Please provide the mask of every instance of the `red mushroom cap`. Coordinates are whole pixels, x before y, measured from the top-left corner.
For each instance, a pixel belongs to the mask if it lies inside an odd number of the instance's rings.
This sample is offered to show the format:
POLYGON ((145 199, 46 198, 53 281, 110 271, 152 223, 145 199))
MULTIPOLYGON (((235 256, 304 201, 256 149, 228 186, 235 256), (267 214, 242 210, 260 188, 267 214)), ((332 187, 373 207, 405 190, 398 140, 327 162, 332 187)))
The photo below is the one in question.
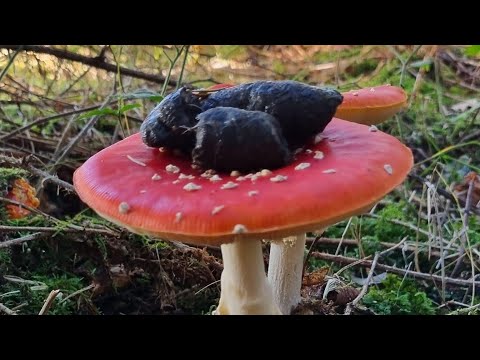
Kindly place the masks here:
POLYGON ((404 90, 399 87, 387 85, 373 87, 341 93, 344 97, 343 101, 337 109, 335 116, 342 119, 366 125, 378 124, 388 119, 407 105, 407 96, 404 90))
POLYGON ((211 244, 227 243, 235 239, 250 239, 277 238, 325 227, 346 218, 366 211, 403 181, 413 164, 412 152, 394 137, 369 127, 334 118, 317 140, 300 153, 292 164, 268 173, 238 177, 230 174, 220 174, 212 178, 201 177, 201 172, 192 169, 189 159, 181 158, 170 153, 146 147, 137 133, 101 151, 86 161, 74 174, 74 185, 81 199, 102 216, 135 232, 192 243, 211 244))
POLYGON ((206 90, 219 90, 227 88, 233 87, 236 85, 224 83, 219 83, 221 84, 216 84, 211 86, 206 90))

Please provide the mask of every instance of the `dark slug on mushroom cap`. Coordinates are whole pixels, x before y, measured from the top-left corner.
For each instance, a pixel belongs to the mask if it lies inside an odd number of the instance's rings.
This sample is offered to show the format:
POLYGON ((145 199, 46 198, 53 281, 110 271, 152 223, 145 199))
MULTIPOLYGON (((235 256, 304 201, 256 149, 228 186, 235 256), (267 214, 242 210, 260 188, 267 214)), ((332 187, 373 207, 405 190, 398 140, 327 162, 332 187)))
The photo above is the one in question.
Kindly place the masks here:
POLYGON ((291 160, 291 151, 302 146, 327 126, 343 99, 342 95, 334 89, 316 87, 293 81, 259 81, 221 89, 207 95, 198 96, 191 88, 184 87, 166 96, 148 116, 141 127, 142 141, 150 147, 164 147, 180 150, 186 154, 192 155, 194 164, 199 167, 212 168, 218 171, 231 169, 250 171, 256 168, 273 168, 285 165, 291 160))
POLYGON ((294 81, 259 81, 222 89, 209 95, 202 103, 202 109, 207 110, 219 106, 234 107, 246 110, 262 111, 275 117, 279 122, 285 137, 291 149, 304 145, 306 141, 323 130, 331 120, 337 108, 341 103, 344 97, 337 91, 330 88, 321 88, 294 81))
POLYGON ((234 170, 247 172, 268 168, 272 169, 284 166, 292 160, 292 155, 282 134, 282 130, 277 120, 272 116, 266 113, 258 111, 250 111, 229 107, 217 107, 208 110, 198 115, 196 145, 192 152, 193 165, 205 169, 213 169, 226 172, 234 170))
POLYGON ((190 130, 196 123, 195 117, 202 111, 200 107, 200 99, 196 96, 186 87, 183 87, 168 95, 154 108, 141 125, 140 131, 142 135, 142 139, 145 144, 151 147, 167 147, 181 150, 187 154, 193 149, 195 141, 195 132, 190 130))

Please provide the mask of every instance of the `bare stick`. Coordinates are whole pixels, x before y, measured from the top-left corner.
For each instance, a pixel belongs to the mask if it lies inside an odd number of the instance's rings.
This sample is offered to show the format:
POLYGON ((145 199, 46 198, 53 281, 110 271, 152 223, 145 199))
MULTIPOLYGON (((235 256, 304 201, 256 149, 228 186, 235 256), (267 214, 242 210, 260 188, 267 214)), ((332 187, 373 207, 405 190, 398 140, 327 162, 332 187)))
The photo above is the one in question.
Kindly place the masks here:
MULTIPOLYGON (((91 118, 83 127, 79 133, 72 139, 64 149, 64 151, 58 157, 55 162, 54 166, 63 161, 70 152, 71 150, 96 123, 100 117, 101 116, 97 115, 91 118)), ((105 108, 110 101, 110 95, 104 102, 99 109, 101 110, 101 109, 105 108)))
POLYGON ((14 53, 10 58, 8 62, 5 67, 0 74, 0 81, 1 81, 3 77, 4 77, 11 65, 12 65, 15 58, 22 49, 22 46, 20 46, 14 53))
POLYGON ((372 265, 368 274, 366 281, 357 297, 351 302, 351 306, 355 307, 358 303, 363 297, 366 293, 368 289, 370 283, 373 276, 374 271, 381 253, 377 252, 372 262, 372 265))
POLYGON ((33 208, 17 201, 8 199, 3 197, 0 197, 0 202, 4 202, 5 203, 14 205, 19 206, 26 209, 30 211, 41 215, 50 220, 63 225, 72 229, 83 231, 84 227, 76 225, 69 223, 63 222, 60 220, 35 208, 33 208))
POLYGON ((0 137, 0 141, 4 141, 9 139, 13 137, 19 133, 23 132, 37 125, 39 125, 55 119, 62 118, 71 115, 87 112, 93 110, 98 109, 104 105, 96 105, 80 109, 75 110, 54 115, 37 119, 32 122, 14 130, 7 134, 0 137))
MULTIPOLYGON (((311 244, 315 241, 316 246, 323 246, 327 247, 328 246, 337 247, 340 243, 344 246, 358 246, 358 241, 355 239, 350 239, 330 238, 322 237, 317 239, 313 237, 307 237, 306 244, 311 244)), ((404 245, 406 251, 415 251, 422 250, 422 247, 418 247, 415 243, 415 245, 408 243, 404 245)), ((377 242, 375 243, 385 248, 391 248, 396 243, 386 242, 377 242)), ((435 257, 440 257, 441 255, 439 251, 434 251, 430 254, 435 257)), ((445 251, 449 251, 454 252, 458 249, 452 246, 451 248, 445 249, 445 251)), ((424 246, 426 247, 427 245, 425 242, 424 246)))
MULTIPOLYGON (((462 217, 463 223, 463 228, 468 228, 469 218, 470 211, 472 206, 472 200, 473 190, 475 182, 475 179, 471 179, 469 182, 469 185, 466 197, 466 202, 464 210, 464 216, 462 217)), ((450 275, 455 276, 460 268, 462 262, 463 254, 465 253, 466 235, 461 238, 459 256, 456 261, 454 268, 450 275)))
POLYGON ((45 237, 46 234, 44 233, 37 232, 37 233, 26 235, 19 238, 2 242, 0 242, 0 248, 5 248, 10 246, 22 244, 22 243, 38 239, 45 237))
POLYGON ((72 228, 64 228, 46 227, 24 226, 10 226, 0 225, 0 233, 10 232, 25 231, 48 232, 46 233, 57 232, 65 232, 69 233, 74 232, 86 232, 102 234, 110 235, 114 236, 119 234, 119 232, 112 230, 108 229, 96 228, 78 228, 80 229, 72 228))
POLYGON ((51 182, 71 192, 75 193, 75 190, 72 184, 69 183, 58 178, 57 176, 49 174, 42 170, 38 169, 24 161, 11 157, 4 155, 0 155, 0 163, 2 162, 6 163, 11 166, 20 167, 25 169, 29 171, 33 174, 38 176, 42 178, 42 184, 45 182, 51 182))
POLYGON ((88 286, 78 290, 69 295, 60 301, 60 304, 75 296, 80 294, 91 289, 95 288, 95 285, 93 284, 89 285, 88 286))
MULTIPOLYGON (((117 66, 113 64, 106 62, 103 57, 90 57, 74 53, 69 51, 51 47, 35 45, 0 45, 0 48, 15 50, 21 50, 47 54, 54 56, 58 58, 78 62, 110 72, 116 73, 119 72, 120 74, 149 81, 160 84, 165 83, 165 77, 160 75, 148 74, 140 71, 117 66)), ((173 80, 168 80, 168 84, 172 86, 176 86, 176 81, 172 79, 173 80)))
POLYGON ((43 306, 38 315, 44 315, 51 307, 55 299, 60 292, 60 290, 52 290, 45 301, 43 306))
MULTIPOLYGON (((312 257, 328 261, 331 261, 342 264, 351 264, 352 266, 371 267, 373 261, 364 259, 356 259, 337 255, 337 256, 327 253, 313 252, 311 255, 312 257)), ((434 282, 441 282, 442 278, 441 276, 413 271, 403 269, 377 263, 376 268, 392 273, 405 276, 409 275, 413 277, 434 282)), ((445 277, 445 282, 453 285, 462 286, 470 286, 474 285, 478 288, 480 285, 480 281, 475 281, 459 279, 455 278, 445 277)))
POLYGON ((302 274, 301 278, 303 279, 304 277, 310 256, 310 254, 312 251, 316 243, 320 238, 322 233, 323 233, 323 229, 320 233, 317 233, 317 235, 313 240, 309 248, 303 264, 302 274))
MULTIPOLYGON (((447 240, 439 236, 432 235, 431 233, 416 226, 409 223, 394 219, 384 219, 387 221, 394 224, 400 225, 427 236, 435 239, 439 241, 443 241, 448 242, 447 240)), ((366 216, 374 218, 379 219, 381 218, 381 216, 374 214, 367 213, 362 216, 366 216)))
POLYGON ((16 315, 18 314, 14 311, 10 309, 1 303, 0 304, 0 311, 1 311, 8 315, 16 315))

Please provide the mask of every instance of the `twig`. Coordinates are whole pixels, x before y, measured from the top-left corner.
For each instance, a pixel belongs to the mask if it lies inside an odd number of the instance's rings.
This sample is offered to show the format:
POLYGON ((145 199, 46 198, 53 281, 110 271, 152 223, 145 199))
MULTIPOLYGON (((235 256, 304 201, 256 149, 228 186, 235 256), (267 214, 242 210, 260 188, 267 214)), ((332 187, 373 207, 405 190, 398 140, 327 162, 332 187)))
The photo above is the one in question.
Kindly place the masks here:
MULTIPOLYGON (((426 67, 423 67, 418 71, 413 88, 410 94, 409 107, 413 103, 416 98, 417 93, 421 83, 422 83, 423 79, 423 77, 426 71, 426 67)), ((423 61, 426 61, 435 57, 438 47, 438 45, 432 45, 432 46, 429 52, 424 56, 423 61)))
POLYGON ((39 214, 52 221, 59 224, 63 224, 65 226, 76 230, 83 231, 84 227, 76 225, 69 223, 67 223, 56 218, 55 217, 45 213, 38 209, 29 206, 14 200, 9 199, 2 197, 0 197, 0 202, 4 202, 5 203, 14 205, 19 206, 28 210, 34 213, 35 213, 39 214))
MULTIPOLYGON (((465 202, 461 199, 456 197, 450 192, 439 187, 436 187, 435 190, 441 195, 450 200, 454 202, 458 201, 461 205, 465 205, 465 202)), ((420 176, 411 173, 407 176, 422 183, 428 186, 428 181, 420 176)), ((471 211, 478 215, 480 215, 480 209, 474 208, 472 208, 471 211)))
POLYGON ((61 98, 67 93, 83 78, 91 69, 91 67, 88 67, 87 69, 64 90, 58 95, 61 98))
MULTIPOLYGON (((473 188, 474 188, 476 177, 469 181, 469 184, 466 197, 466 201, 464 211, 464 216, 462 217, 463 223, 464 228, 468 228, 469 221, 468 220, 472 205, 473 188)), ((455 276, 460 268, 462 261, 462 257, 465 252, 465 246, 466 240, 464 235, 460 242, 460 247, 459 256, 451 273, 450 276, 455 276)))
POLYGON ((194 293, 195 297, 197 295, 204 290, 205 290, 211 286, 212 286, 220 282, 222 280, 215 280, 215 281, 201 288, 201 289, 194 293))
POLYGON ((67 116, 81 113, 86 112, 97 109, 103 106, 103 104, 99 105, 96 105, 84 108, 71 111, 53 115, 51 116, 40 118, 28 124, 14 130, 7 134, 0 137, 0 141, 5 141, 13 137, 19 133, 23 132, 35 126, 40 125, 54 119, 62 118, 67 116))
POLYGON ((373 276, 374 271, 381 253, 377 252, 372 262, 372 264, 365 283, 362 288, 361 291, 355 299, 351 302, 351 306, 355 307, 362 298, 366 293, 369 285, 373 276))
POLYGON ((0 155, 0 163, 2 162, 6 163, 11 166, 24 168, 33 174, 42 178, 42 184, 45 182, 51 182, 71 192, 75 193, 75 190, 72 184, 69 183, 58 178, 57 176, 49 174, 42 170, 36 168, 29 164, 25 161, 4 155, 0 155))
POLYGON ((180 50, 176 47, 175 46, 176 54, 174 58, 175 59, 171 59, 165 49, 162 49, 164 54, 167 58, 169 61, 170 65, 167 73, 166 80, 163 85, 162 92, 161 90, 161 95, 164 96, 166 92, 167 88, 167 85, 170 81, 171 74, 173 69, 185 46, 182 46, 180 50))
POLYGON ((55 232, 65 232, 69 233, 74 232, 85 232, 103 234, 115 236, 119 233, 113 230, 96 228, 83 228, 79 229, 73 228, 67 228, 61 229, 53 227, 46 227, 24 226, 10 226, 0 225, 0 233, 25 231, 48 232, 46 233, 55 232))
MULTIPOLYGON (((327 253, 313 252, 311 256, 322 260, 331 261, 342 264, 351 264, 352 266, 371 267, 373 261, 364 259, 356 259, 337 255, 337 256, 327 253)), ((377 263, 376 268, 389 272, 406 276, 408 275, 417 278, 434 282, 441 282, 442 278, 441 276, 413 271, 403 269, 377 263)), ((480 287, 480 281, 474 281, 445 277, 444 279, 446 283, 459 286, 470 286, 475 285, 476 287, 480 287)))
POLYGON ((10 309, 1 303, 0 304, 0 311, 1 311, 7 314, 8 315, 16 315, 18 314, 14 311, 10 309))
POLYGON ((30 241, 39 239, 46 236, 46 234, 44 233, 38 232, 32 234, 26 235, 19 238, 2 242, 0 242, 0 248, 5 248, 10 246, 22 244, 22 243, 30 241))
POLYGON ((323 231, 321 231, 321 233, 316 236, 313 240, 309 248, 306 256, 304 262, 302 272, 302 278, 303 280, 304 276, 310 255, 316 243, 320 238, 323 231))
POLYGON ((29 305, 29 303, 28 302, 24 302, 24 303, 18 305, 12 308, 12 310, 16 312, 20 309, 24 307, 29 305))
POLYGON ((184 71, 186 64, 188 56, 190 45, 186 45, 184 50, 185 52, 184 58, 183 60, 181 69, 178 80, 177 81, 176 89, 180 88, 180 87, 182 84, 183 77, 184 71))
POLYGON ((404 244, 407 239, 407 237, 404 237, 400 242, 379 253, 380 255, 381 256, 382 256, 388 253, 404 244))
POLYGON ((44 315, 51 307, 55 299, 60 292, 60 290, 52 290, 45 301, 43 306, 38 315, 44 315))
POLYGON ((415 48, 405 61, 400 60, 402 63, 401 76, 400 74, 399 86, 402 86, 405 73, 405 72, 410 61, 420 49, 423 45, 417 45, 415 48))
POLYGON ((373 276, 374 271, 381 253, 377 252, 376 252, 370 269, 365 283, 364 284, 360 292, 355 299, 347 304, 346 307, 344 314, 346 315, 350 315, 353 309, 355 309, 360 301, 367 292, 368 288, 373 276))
POLYGON ((95 287, 95 286, 96 285, 92 284, 88 286, 78 290, 69 295, 60 301, 59 304, 60 304, 75 296, 80 294, 91 289, 95 287))
POLYGON ((20 46, 14 53, 10 58, 8 62, 5 67, 0 74, 0 83, 12 64, 14 60, 20 51, 22 50, 23 46, 20 46))
MULTIPOLYGON (((90 129, 90 128, 94 126, 100 117, 100 115, 96 115, 91 118, 82 128, 78 134, 68 143, 64 150, 61 154, 56 160, 53 167, 65 159, 72 149, 83 137, 90 129)), ((106 107, 110 100, 111 96, 108 96, 104 103, 100 106, 100 110, 106 107)))
MULTIPOLYGON (((78 62, 110 72, 117 73, 117 71, 122 75, 124 75, 149 81, 160 84, 164 83, 166 79, 160 75, 148 74, 140 71, 122 67, 118 67, 114 64, 109 63, 104 61, 104 58, 98 57, 90 57, 74 53, 69 51, 56 48, 36 45, 0 45, 0 48, 15 50, 19 50, 30 51, 38 53, 42 53, 54 56, 58 58, 78 62)), ((176 85, 176 80, 168 80, 168 84, 172 86, 176 85)))
MULTIPOLYGON (((434 238, 435 239, 439 241, 443 241, 447 242, 447 240, 439 236, 433 235, 427 231, 409 223, 394 219, 385 219, 385 220, 394 224, 400 225, 408 228, 412 230, 420 233, 428 237, 434 238)), ((367 213, 362 216, 366 216, 378 219, 382 217, 381 216, 374 214, 367 213)))
MULTIPOLYGON (((337 246, 341 243, 345 246, 358 246, 358 241, 354 239, 349 239, 327 238, 321 237, 316 241, 316 245, 333 246, 337 246)), ((396 245, 394 243, 386 242, 377 242, 375 243, 385 248, 389 248, 392 250, 400 245, 403 241, 401 243, 396 245), (392 245, 395 245, 393 248, 392 249, 392 245)), ((420 250, 418 246, 406 243, 405 251, 415 251, 420 250)), ((307 237, 306 241, 309 245, 317 239, 313 237, 307 237)), ((435 257, 440 257, 441 255, 439 251, 434 251, 430 254, 435 257)), ((455 251, 455 248, 445 249, 451 251, 455 251)))

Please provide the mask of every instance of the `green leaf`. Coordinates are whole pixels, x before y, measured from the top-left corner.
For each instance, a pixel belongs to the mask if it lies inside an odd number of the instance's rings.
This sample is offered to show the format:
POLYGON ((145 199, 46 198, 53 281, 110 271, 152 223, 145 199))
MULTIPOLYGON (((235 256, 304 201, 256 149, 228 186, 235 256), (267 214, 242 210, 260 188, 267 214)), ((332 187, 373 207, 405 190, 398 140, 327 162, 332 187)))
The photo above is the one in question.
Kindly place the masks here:
POLYGON ((158 102, 162 100, 163 100, 164 97, 160 95, 156 96, 152 96, 148 97, 148 99, 154 101, 158 102))
POLYGON ((118 113, 121 114, 129 110, 140 107, 141 105, 137 103, 133 103, 135 104, 129 104, 125 105, 118 110, 118 113))
POLYGON ((103 109, 98 109, 90 111, 81 115, 78 119, 79 120, 90 117, 94 116, 105 115, 117 115, 117 111, 114 110, 110 108, 105 108, 103 109))

